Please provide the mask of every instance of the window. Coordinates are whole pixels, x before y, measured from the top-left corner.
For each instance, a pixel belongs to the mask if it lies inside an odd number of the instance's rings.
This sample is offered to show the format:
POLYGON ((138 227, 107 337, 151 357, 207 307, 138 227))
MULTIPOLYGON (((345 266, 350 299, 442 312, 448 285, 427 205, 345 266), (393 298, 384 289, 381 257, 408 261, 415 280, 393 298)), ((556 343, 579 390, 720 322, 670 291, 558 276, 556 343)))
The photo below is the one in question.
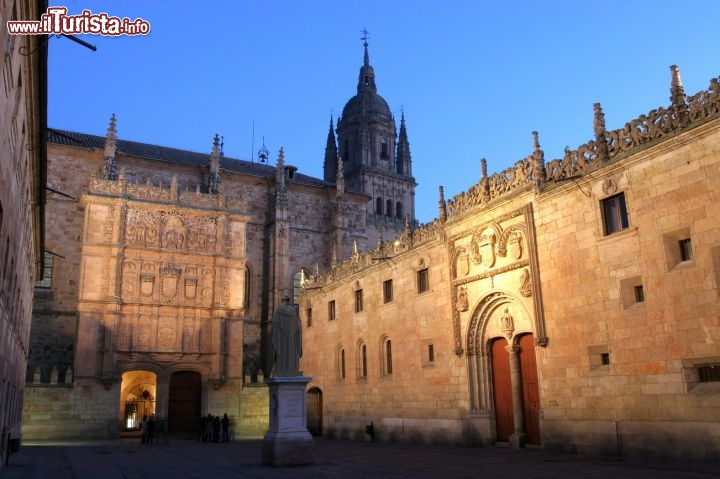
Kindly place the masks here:
POLYGON ((308 328, 312 327, 312 309, 313 308, 309 307, 307 308, 306 309, 306 325, 308 328))
POLYGON ((639 303, 640 302, 644 302, 645 299, 643 286, 641 285, 636 285, 635 287, 634 285, 634 290, 635 302, 639 303))
POLYGON ((39 288, 48 289, 51 287, 52 283, 53 258, 53 254, 45 250, 44 255, 43 274, 42 279, 36 282, 35 287, 39 288))
POLYGON ((384 303, 387 303, 392 302, 393 298, 393 284, 392 279, 383 282, 383 297, 384 303))
POLYGON ((421 341, 420 347, 421 359, 421 366, 424 368, 430 368, 434 367, 435 355, 435 351, 433 341, 430 339, 421 341))
POLYGON ((385 375, 391 375, 393 371, 392 358, 392 344, 390 340, 386 339, 383 346, 384 350, 384 371, 385 375))
POLYGON ((402 218, 403 216, 403 209, 402 204, 401 202, 397 202, 396 205, 396 217, 398 218, 402 218))
POLYGON ((346 367, 345 352, 344 348, 340 348, 339 361, 339 373, 340 379, 344 380, 346 377, 346 367))
POLYGON ((386 202, 386 208, 385 213, 386 215, 391 217, 393 214, 393 207, 392 200, 388 199, 386 202))
POLYGON ((245 310, 249 309, 250 305, 250 300, 251 294, 250 296, 251 286, 251 275, 249 267, 246 266, 244 272, 244 294, 243 303, 245 310))
POLYGON ((426 268, 418 271, 417 274, 417 291, 419 294, 429 291, 428 269, 426 268))
POLYGON ((683 238, 678 243, 680 251, 680 261, 689 261, 693 259, 691 240, 690 238, 683 238))
POLYGON ((383 159, 387 159, 388 157, 388 152, 387 143, 385 139, 381 139, 381 158, 383 159))
POLYGON ((332 321, 336 319, 336 315, 335 302, 334 300, 328 302, 328 320, 332 321))
POLYGON ((669 232, 663 234, 662 238, 665 254, 668 272, 679 266, 686 267, 692 265, 693 255, 691 236, 690 229, 688 226, 669 232))
POLYGON ((699 380, 702 384, 702 382, 720 382, 720 363, 715 364, 704 364, 699 366, 698 369, 699 380))
POLYGON ((602 344, 604 345, 588 346, 588 357, 590 370, 594 372, 608 372, 611 370, 609 349, 608 345, 602 344))
POLYGON ((601 353, 600 358, 601 365, 609 365, 610 363, 610 358, 609 353, 601 353))
POLYGON ((355 312, 358 313, 363 311, 363 291, 364 290, 360 289, 355 291, 355 312))
POLYGON ((367 378, 368 373, 367 362, 367 348, 365 344, 361 344, 360 351, 360 378, 367 378))
POLYGON ((640 306, 645 302, 645 294, 641 276, 634 276, 636 277, 625 278, 620 281, 620 290, 623 309, 627 309, 640 306))
POLYGON ((383 202, 382 198, 378 197, 376 200, 376 214, 381 215, 382 215, 383 206, 383 202))
POLYGON ((629 226, 628 216, 624 193, 620 193, 602 200, 602 208, 604 227, 604 234, 609 235, 627 229, 629 226))

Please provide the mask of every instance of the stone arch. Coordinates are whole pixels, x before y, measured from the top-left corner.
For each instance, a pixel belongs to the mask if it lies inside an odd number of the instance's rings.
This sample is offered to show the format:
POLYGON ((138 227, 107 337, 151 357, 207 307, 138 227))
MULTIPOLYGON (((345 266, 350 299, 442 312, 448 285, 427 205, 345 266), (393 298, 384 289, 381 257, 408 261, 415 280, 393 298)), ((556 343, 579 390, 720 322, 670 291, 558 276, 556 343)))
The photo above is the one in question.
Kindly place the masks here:
POLYGON ((489 411, 492 407, 492 384, 489 348, 491 340, 503 337, 508 338, 511 345, 518 335, 526 333, 534 333, 533 320, 522 301, 512 293, 502 290, 496 290, 487 294, 473 306, 471 318, 468 324, 466 340, 468 367, 471 411, 489 411), (516 322, 511 333, 507 336, 501 332, 500 324, 490 324, 493 318, 499 319, 500 314, 505 307, 509 308, 516 316, 520 316, 516 322))
POLYGON ((524 239, 527 237, 526 231, 526 227, 525 223, 514 223, 503 230, 501 235, 498 240, 498 253, 501 257, 505 257, 507 253, 507 249, 508 241, 512 234, 516 232, 521 234, 524 239))

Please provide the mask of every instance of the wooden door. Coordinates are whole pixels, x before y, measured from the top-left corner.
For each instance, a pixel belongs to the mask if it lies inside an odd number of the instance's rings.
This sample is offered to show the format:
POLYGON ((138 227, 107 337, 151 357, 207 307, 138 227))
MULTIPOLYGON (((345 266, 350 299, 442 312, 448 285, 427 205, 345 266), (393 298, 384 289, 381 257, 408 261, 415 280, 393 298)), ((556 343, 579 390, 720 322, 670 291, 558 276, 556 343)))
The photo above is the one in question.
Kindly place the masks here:
POLYGON ((503 442, 507 442, 514 429, 511 379, 510 370, 509 354, 506 349, 508 342, 503 338, 498 338, 493 341, 491 345, 492 376, 493 388, 493 396, 495 409, 496 421, 497 440, 503 442))
POLYGON ((539 415, 540 403, 534 339, 532 334, 527 334, 520 337, 519 342, 519 360, 522 379, 523 409, 525 427, 525 431, 528 436, 528 442, 534 444, 540 444, 540 426, 539 415))
POLYGON ((200 374, 192 371, 180 371, 172 374, 170 379, 169 388, 168 413, 168 432, 173 433, 197 433, 199 425, 201 410, 202 387, 200 374))
POLYGON ((307 394, 307 430, 314 436, 322 436, 323 433, 322 428, 322 391, 317 388, 311 388, 307 394))

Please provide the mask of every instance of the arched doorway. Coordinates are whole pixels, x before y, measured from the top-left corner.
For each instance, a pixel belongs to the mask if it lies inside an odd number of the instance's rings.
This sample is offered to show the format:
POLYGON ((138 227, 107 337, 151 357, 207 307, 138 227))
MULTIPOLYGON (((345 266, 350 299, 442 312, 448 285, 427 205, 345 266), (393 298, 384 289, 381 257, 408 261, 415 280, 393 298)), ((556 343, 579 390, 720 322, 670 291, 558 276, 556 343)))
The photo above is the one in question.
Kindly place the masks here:
POLYGON ((507 350, 507 340, 503 338, 499 338, 492 341, 491 346, 491 356, 493 387, 493 399, 495 407, 496 435, 497 441, 504 442, 509 441, 510 437, 514 430, 514 425, 511 378, 509 356, 507 350))
POLYGON ((527 443, 540 444, 539 390, 534 335, 534 324, 532 316, 525 304, 511 293, 498 290, 486 295, 475 307, 468 326, 467 345, 470 403, 472 412, 487 414, 486 430, 499 442, 509 442, 518 448, 527 443))
POLYGON ((202 379, 199 373, 192 371, 178 371, 171 374, 169 385, 168 412, 168 433, 196 433, 199 426, 201 412, 202 390, 202 379))
POLYGON ((308 389, 307 396, 307 430, 314 436, 322 436, 323 432, 322 427, 322 391, 316 387, 308 389))
POLYGON ((536 360, 534 338, 532 334, 525 334, 519 337, 518 344, 518 353, 522 383, 523 410, 525 430, 528 436, 528 442, 532 444, 540 444, 540 429, 539 412, 540 408, 538 378, 536 360))
POLYGON ((157 391, 157 377, 153 372, 147 371, 138 370, 125 372, 122 376, 120 395, 120 429, 127 431, 136 430, 140 428, 140 424, 144 416, 149 417, 155 415, 155 403, 157 391))

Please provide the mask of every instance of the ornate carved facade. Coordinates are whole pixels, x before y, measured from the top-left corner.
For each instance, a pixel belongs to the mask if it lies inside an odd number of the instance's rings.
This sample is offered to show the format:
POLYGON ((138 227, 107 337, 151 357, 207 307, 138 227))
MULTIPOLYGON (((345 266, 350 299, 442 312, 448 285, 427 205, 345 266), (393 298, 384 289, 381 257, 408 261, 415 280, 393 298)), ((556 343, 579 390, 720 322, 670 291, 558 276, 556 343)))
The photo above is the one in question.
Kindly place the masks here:
MULTIPOLYGON (((460 444, 538 444, 547 449, 611 455, 648 455, 707 458, 718 454, 720 379, 718 285, 720 281, 720 211, 714 206, 720 182, 720 103, 718 79, 712 79, 708 90, 689 97, 684 94, 678 68, 672 66, 670 107, 655 109, 617 130, 606 131, 601 105, 594 105, 594 139, 547 164, 534 131, 532 153, 504 171, 489 175, 483 159, 481 181, 446 202, 440 186, 439 219, 416 229, 408 225, 399 237, 379 242, 374 250, 359 253, 331 270, 307 278, 300 304, 307 352, 300 365, 312 378, 309 404, 322 404, 322 420, 309 425, 331 437, 364 438, 363 424, 373 424, 376 440, 460 444)), ((319 410, 308 412, 309 419, 321 415, 319 410)))
MULTIPOLYGON (((223 157, 217 134, 208 155, 127 141, 118 138, 118 119, 112 116, 106 137, 50 129, 48 136, 49 168, 48 248, 57 253, 50 281, 35 292, 33 333, 26 377, 30 387, 25 406, 24 437, 99 436, 135 429, 144 413, 153 413, 170 432, 195 430, 200 415, 229 413, 237 432, 263 433, 268 420, 263 378, 273 369, 268 319, 284 295, 298 295, 300 279, 349 258, 377 235, 367 226, 369 195, 345 181, 343 158, 329 149, 325 158, 334 172, 331 181, 310 177, 287 165, 281 148, 275 166, 223 157), (48 416, 46 406, 52 402, 59 410, 48 416)), ((409 180, 409 149, 401 152, 409 180)), ((394 124, 385 139, 395 148, 394 124)), ((389 171, 376 173, 378 178, 397 175, 389 171)), ((415 221, 410 215, 391 224, 415 221)), ((412 201, 403 207, 414 215, 412 201)))

